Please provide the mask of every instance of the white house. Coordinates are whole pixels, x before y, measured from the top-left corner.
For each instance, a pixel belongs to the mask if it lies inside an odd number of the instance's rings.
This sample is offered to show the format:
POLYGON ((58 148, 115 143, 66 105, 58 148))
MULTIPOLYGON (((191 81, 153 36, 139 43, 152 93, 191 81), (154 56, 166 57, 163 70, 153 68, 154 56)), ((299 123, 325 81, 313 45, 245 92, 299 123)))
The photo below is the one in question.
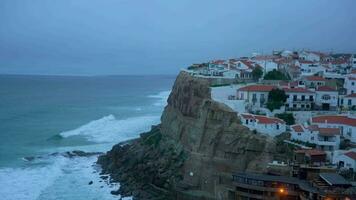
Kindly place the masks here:
POLYGON ((354 115, 344 116, 346 115, 323 115, 321 116, 316 116, 311 118, 311 123, 314 124, 318 125, 319 127, 328 128, 340 128, 341 132, 341 135, 345 138, 350 140, 351 142, 356 143, 356 116, 354 115))
POLYGON ((241 100, 245 100, 251 105, 259 107, 263 107, 264 104, 267 103, 268 97, 268 93, 273 89, 277 88, 276 86, 266 85, 250 85, 238 89, 237 92, 237 96, 236 94, 237 99, 241 100))
POLYGON ((338 106, 338 91, 334 88, 327 86, 318 86, 315 92, 316 94, 316 99, 315 103, 316 107, 322 110, 336 110, 338 106))
POLYGON ((247 127, 251 130, 255 130, 260 133, 265 134, 266 134, 273 137, 278 135, 286 131, 286 123, 282 120, 278 118, 266 117, 267 116, 258 115, 254 115, 245 113, 240 115, 242 124, 243 125, 247 127))
POLYGON ((315 88, 321 86, 325 86, 325 84, 327 80, 324 78, 320 76, 306 76, 302 78, 302 80, 304 83, 306 87, 311 88, 315 88))
POLYGON ((335 156, 334 160, 334 164, 341 168, 352 170, 354 171, 356 168, 356 152, 350 151, 345 153, 344 153, 340 155, 335 156))
POLYGON ((268 55, 266 56, 256 56, 252 58, 252 62, 253 61, 260 66, 261 66, 264 72, 264 73, 268 73, 269 71, 278 70, 278 64, 275 60, 279 57, 273 55, 269 56, 268 55))
POLYGON ((285 103, 286 110, 310 110, 312 109, 315 102, 315 93, 305 88, 300 87, 297 87, 293 88, 283 88, 287 96, 287 99, 285 103))
POLYGON ((322 53, 318 52, 306 51, 303 51, 299 52, 299 59, 309 61, 315 61, 320 62, 322 55, 322 53))
POLYGON ((345 77, 344 83, 344 87, 347 91, 347 95, 348 94, 356 93, 356 74, 353 73, 345 77))
POLYGON ((345 96, 341 99, 341 103, 340 104, 346 108, 351 109, 354 107, 356 107, 356 93, 353 93, 345 96))
POLYGON ((337 149, 339 149, 340 141, 340 129, 338 128, 321 128, 316 125, 311 125, 307 127, 303 127, 305 126, 299 124, 291 126, 291 139, 308 143, 315 144, 317 149, 319 149, 327 151, 333 151, 337 149))
POLYGON ((301 70, 302 75, 314 75, 314 74, 322 72, 323 74, 326 70, 325 67, 324 67, 317 62, 304 60, 298 60, 300 61, 296 61, 295 65, 299 66, 301 70))

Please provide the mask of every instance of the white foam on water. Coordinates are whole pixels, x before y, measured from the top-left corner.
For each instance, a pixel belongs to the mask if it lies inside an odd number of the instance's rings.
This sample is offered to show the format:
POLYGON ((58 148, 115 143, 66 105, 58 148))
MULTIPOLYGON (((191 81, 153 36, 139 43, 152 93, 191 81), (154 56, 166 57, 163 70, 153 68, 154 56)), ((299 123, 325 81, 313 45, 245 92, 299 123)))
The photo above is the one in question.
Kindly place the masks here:
POLYGON ((161 121, 159 116, 145 116, 135 117, 119 120, 116 119, 114 115, 109 115, 100 119, 92 121, 73 130, 67 131, 60 133, 62 137, 66 138, 77 135, 86 137, 90 141, 99 143, 104 142, 113 142, 115 143, 135 138, 139 136, 139 134, 145 131, 149 131, 152 125, 157 124, 161 121))
POLYGON ((150 98, 154 98, 158 99, 154 104, 154 106, 163 107, 167 104, 167 100, 171 92, 170 89, 169 91, 164 91, 157 93, 159 94, 151 95, 147 96, 150 98))
MULTIPOLYGON (((0 168, 0 199, 9 200, 70 200, 74 199, 79 200, 95 199, 106 200, 115 200, 121 197, 112 195, 109 191, 116 190, 121 186, 117 184, 108 183, 107 180, 102 180, 99 173, 98 166, 93 165, 97 159, 97 156, 69 158, 61 156, 55 156, 37 161, 38 162, 46 162, 47 164, 39 166, 37 165, 28 166, 24 168, 0 168), (92 185, 88 183, 92 181, 92 185)), ((127 200, 131 199, 129 196, 127 200)))
POLYGON ((51 185, 52 185, 55 180, 62 175, 61 167, 65 164, 67 160, 63 157, 55 160, 53 164, 46 166, 31 168, 0 168, 0 193, 1 199, 12 200, 19 200, 17 199, 26 200, 33 200, 37 199, 42 192, 44 190, 51 185))

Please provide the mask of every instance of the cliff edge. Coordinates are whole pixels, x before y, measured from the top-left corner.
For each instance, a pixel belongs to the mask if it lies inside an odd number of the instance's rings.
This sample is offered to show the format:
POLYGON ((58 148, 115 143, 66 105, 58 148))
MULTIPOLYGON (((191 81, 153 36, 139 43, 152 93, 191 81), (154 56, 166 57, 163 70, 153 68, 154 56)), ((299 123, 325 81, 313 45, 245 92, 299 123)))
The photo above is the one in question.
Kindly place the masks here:
POLYGON ((276 151, 275 141, 271 138, 253 133, 241 125, 236 112, 225 105, 212 100, 209 82, 202 78, 193 77, 185 72, 181 72, 176 80, 161 118, 161 124, 152 128, 150 132, 144 133, 137 139, 128 143, 115 145, 112 150, 99 157, 98 163, 102 165, 103 173, 109 173, 113 181, 118 181, 121 185, 119 191, 113 192, 127 196, 132 195, 136 199, 227 199, 228 191, 230 186, 232 173, 239 171, 250 171, 265 172, 267 168, 267 163, 272 161, 276 151))

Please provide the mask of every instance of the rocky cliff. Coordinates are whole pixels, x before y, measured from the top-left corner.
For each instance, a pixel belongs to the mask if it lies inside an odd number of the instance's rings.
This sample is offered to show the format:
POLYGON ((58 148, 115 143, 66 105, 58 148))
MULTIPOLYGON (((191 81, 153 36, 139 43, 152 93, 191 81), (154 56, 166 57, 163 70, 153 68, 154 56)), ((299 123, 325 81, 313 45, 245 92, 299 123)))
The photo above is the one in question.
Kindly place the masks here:
POLYGON ((113 181, 119 181, 122 185, 118 193, 125 195, 132 195, 137 199, 199 199, 226 199, 232 173, 238 171, 254 171, 263 172, 267 170, 267 163, 271 161, 275 155, 275 141, 270 138, 252 133, 246 128, 241 126, 236 113, 225 105, 214 101, 211 98, 209 83, 202 78, 192 77, 187 72, 181 72, 178 76, 168 99, 168 103, 162 115, 160 125, 152 128, 150 132, 141 134, 140 138, 127 144, 119 144, 106 154, 99 158, 98 163, 102 165, 104 173, 110 173, 113 181))

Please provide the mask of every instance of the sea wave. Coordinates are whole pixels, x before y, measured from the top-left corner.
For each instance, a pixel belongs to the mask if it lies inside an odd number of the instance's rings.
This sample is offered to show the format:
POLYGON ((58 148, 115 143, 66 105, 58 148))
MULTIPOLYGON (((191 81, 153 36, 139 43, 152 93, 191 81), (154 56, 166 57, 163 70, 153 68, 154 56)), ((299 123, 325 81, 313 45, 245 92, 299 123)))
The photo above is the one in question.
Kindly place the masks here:
POLYGON ((87 140, 98 143, 105 142, 119 142, 135 138, 141 133, 150 129, 151 125, 157 124, 161 121, 159 116, 146 116, 134 117, 120 120, 116 119, 114 115, 109 115, 100 119, 92 121, 73 130, 62 132, 61 131, 60 136, 67 138, 73 136, 84 136, 87 140))
POLYGON ((42 165, 35 164, 22 168, 0 168, 0 191, 1 199, 12 200, 55 200, 60 199, 64 200, 75 199, 79 200, 90 199, 95 199, 112 200, 119 198, 110 194, 110 190, 116 190, 119 188, 119 184, 112 184, 106 181, 101 180, 97 166, 92 164, 97 160, 97 156, 87 157, 69 158, 61 156, 54 156, 43 161, 48 164, 42 165), (93 184, 88 184, 91 180, 93 184))
POLYGON ((0 194, 2 199, 11 200, 15 200, 19 199, 26 200, 33 200, 37 199, 44 190, 51 185, 52 185, 55 180, 62 175, 61 165, 62 167, 66 162, 64 158, 60 159, 56 159, 55 163, 46 166, 33 168, 0 168, 0 194))
POLYGON ((171 92, 171 90, 167 90, 169 91, 162 91, 157 94, 153 95, 148 95, 149 98, 155 98, 159 99, 154 103, 154 106, 158 106, 158 107, 162 106, 162 107, 166 105, 167 104, 167 100, 171 92))

